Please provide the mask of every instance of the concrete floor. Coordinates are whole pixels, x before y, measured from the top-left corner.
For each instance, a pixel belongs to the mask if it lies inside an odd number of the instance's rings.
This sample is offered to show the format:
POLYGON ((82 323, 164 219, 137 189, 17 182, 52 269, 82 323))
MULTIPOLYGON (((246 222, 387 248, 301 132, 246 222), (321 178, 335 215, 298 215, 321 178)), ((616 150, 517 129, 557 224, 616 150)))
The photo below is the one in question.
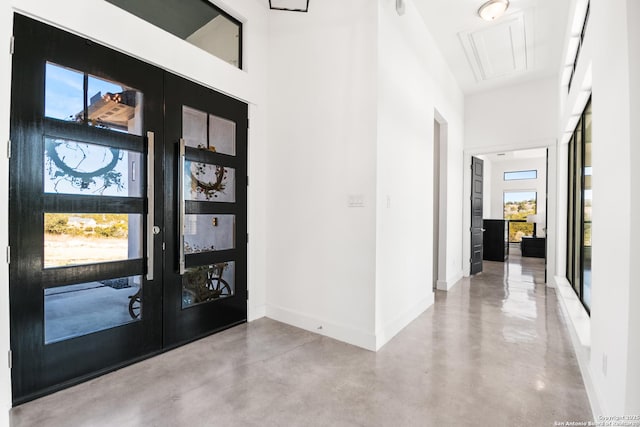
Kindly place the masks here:
POLYGON ((240 326, 85 383, 12 409, 12 426, 439 426, 553 426, 555 421, 591 421, 591 413, 583 383, 565 324, 557 304, 555 292, 543 284, 543 260, 513 256, 510 263, 485 262, 485 272, 473 278, 464 279, 448 292, 437 292, 435 305, 420 316, 377 353, 368 351, 267 319, 240 326))

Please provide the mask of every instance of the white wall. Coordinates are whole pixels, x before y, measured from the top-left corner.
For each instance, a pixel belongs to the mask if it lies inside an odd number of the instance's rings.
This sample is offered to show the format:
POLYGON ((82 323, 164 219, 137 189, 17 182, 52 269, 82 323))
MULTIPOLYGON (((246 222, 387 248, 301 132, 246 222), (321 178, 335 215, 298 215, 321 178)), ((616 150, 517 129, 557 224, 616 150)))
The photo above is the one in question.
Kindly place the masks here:
POLYGON ((395 11, 395 1, 378 0, 378 90, 377 201, 376 286, 376 347, 380 347, 429 306, 433 303, 432 283, 433 273, 433 169, 434 113, 435 109, 447 122, 446 183, 450 186, 445 209, 448 221, 456 229, 447 231, 447 260, 445 270, 441 275, 453 284, 462 274, 460 259, 461 243, 459 227, 461 219, 461 197, 459 188, 454 188, 461 178, 463 126, 463 96, 435 43, 412 2, 406 2, 406 13, 400 17, 395 11))
MULTIPOLYGON (((631 142, 631 158, 632 165, 637 165, 640 160, 640 127, 637 119, 640 115, 640 63, 640 28, 638 24, 640 20, 640 3, 636 0, 627 0, 627 19, 629 47, 630 81, 630 117, 633 118, 630 138, 631 142)), ((640 287, 635 283, 629 287, 629 297, 627 301, 627 309, 629 313, 628 346, 629 344, 628 357, 627 384, 625 409, 628 414, 640 414, 640 311, 638 307, 640 300, 640 287)), ((631 186, 633 194, 631 198, 631 209, 633 213, 630 226, 632 243, 630 250, 630 258, 635 261, 640 259, 640 247, 637 243, 640 239, 640 198, 637 193, 640 188, 640 167, 631 167, 631 186)), ((637 270, 632 262, 630 266, 632 277, 637 277, 637 270)))
POLYGON ((488 153, 547 146, 554 141, 556 137, 558 116, 557 97, 557 80, 554 76, 499 89, 470 95, 465 98, 465 138, 464 145, 465 151, 483 153, 488 153))
POLYGON ((375 307, 376 116, 376 6, 368 0, 326 0, 313 3, 308 13, 270 12, 269 85, 269 131, 268 174, 267 245, 268 273, 267 316, 370 349, 375 349, 374 311, 375 307), (348 207, 349 195, 362 200, 363 207, 348 207))
POLYGON ((484 215, 485 218, 499 219, 503 219, 503 193, 509 191, 533 191, 537 192, 537 213, 539 220, 537 227, 537 237, 544 237, 545 234, 543 229, 546 225, 545 219, 546 211, 546 157, 542 158, 512 159, 492 162, 491 177, 491 216, 484 215), (504 181, 504 172, 521 171, 523 170, 537 170, 537 179, 504 181))
POLYGON ((638 120, 630 115, 629 27, 627 26, 626 1, 620 0, 592 1, 589 40, 593 49, 593 145, 592 149, 593 177, 592 239, 593 243, 591 333, 591 374, 603 400, 602 410, 610 414, 622 414, 627 412, 626 396, 629 366, 640 364, 640 359, 629 360, 629 339, 632 326, 638 334, 640 325, 630 325, 630 309, 636 310, 640 301, 631 301, 631 286, 637 286, 636 271, 632 268, 638 261, 631 258, 631 250, 637 243, 629 231, 636 229, 637 214, 625 214, 632 212, 631 201, 638 197, 637 190, 631 187, 632 168, 631 147, 638 142, 631 139, 631 131, 638 120), (606 355, 607 361, 607 373, 603 372, 603 359, 606 355))
MULTIPOLYGON (((249 248, 249 286, 251 297, 249 304, 249 319, 255 319, 264 315, 266 264, 265 236, 266 232, 266 166, 265 161, 267 150, 266 128, 267 90, 267 50, 268 10, 262 2, 255 0, 215 0, 217 4, 242 21, 248 22, 245 28, 245 70, 240 70, 190 44, 171 35, 101 0, 62 0, 54 2, 45 2, 38 0, 11 0, 0 5, 0 40, 8 40, 12 32, 12 14, 14 10, 99 42, 212 88, 246 101, 250 103, 251 128, 249 132, 249 173, 252 179, 249 191, 249 228, 252 238, 249 248), (103 21, 119 23, 117 32, 110 26, 96 25, 96 15, 103 21)), ((0 54, 5 59, 0 62, 0 138, 3 148, 9 134, 9 96, 11 59, 6 49, 0 49, 0 54)), ((0 355, 6 355, 9 346, 8 306, 8 266, 2 261, 0 265, 0 355)), ((7 224, 8 186, 7 178, 8 162, 5 155, 0 157, 0 199, 4 207, 0 212, 0 223, 7 224)), ((5 363, 0 363, 0 402, 1 410, 0 423, 8 419, 4 409, 10 408, 9 385, 9 372, 5 363)), ((8 245, 7 226, 0 228, 0 248, 8 245)))
MULTIPOLYGON (((579 113, 592 90, 593 132, 592 160, 593 164, 592 295, 590 326, 590 351, 588 364, 584 368, 585 382, 594 387, 588 387, 595 411, 607 415, 638 414, 640 410, 640 321, 637 308, 640 303, 637 281, 637 260, 640 253, 637 242, 640 237, 638 189, 640 182, 640 173, 636 166, 640 156, 637 140, 640 135, 637 118, 639 109, 640 35, 637 28, 640 11, 636 0, 592 0, 590 18, 573 85, 568 95, 566 86, 558 88, 562 106, 559 132, 563 142, 574 127, 579 113)), ((559 162, 559 175, 567 175, 567 165, 559 162)), ((566 250, 566 236, 557 246, 558 252, 566 250)), ((560 194, 566 194, 566 180, 557 187, 560 194)))
MULTIPOLYGON (((554 152, 550 154, 549 180, 555 182, 555 156, 558 122, 558 81, 555 76, 541 79, 490 91, 470 95, 465 98, 464 183, 464 200, 468 202, 470 195, 470 168, 472 155, 536 148, 549 148, 554 152)), ((463 204, 463 254, 465 275, 469 275, 470 243, 470 203, 463 204)), ((555 274, 555 247, 550 247, 547 254, 548 263, 547 267, 550 278, 555 274)), ((551 238, 555 236, 556 218, 554 214, 549 219, 547 226, 547 235, 551 238)), ((556 187, 549 189, 549 198, 556 198, 556 187)), ((496 217, 493 206, 490 213, 496 217)))

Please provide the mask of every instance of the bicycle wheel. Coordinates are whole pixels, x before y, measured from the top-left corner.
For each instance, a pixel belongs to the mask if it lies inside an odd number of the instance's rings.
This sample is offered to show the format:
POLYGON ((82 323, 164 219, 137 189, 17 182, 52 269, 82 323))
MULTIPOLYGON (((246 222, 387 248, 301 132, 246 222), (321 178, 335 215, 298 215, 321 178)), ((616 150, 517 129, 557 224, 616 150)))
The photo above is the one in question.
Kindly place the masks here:
POLYGON ((140 316, 141 312, 141 303, 140 292, 139 290, 136 294, 129 296, 130 301, 129 302, 129 308, 128 306, 129 313, 132 319, 136 319, 140 316))
POLYGON ((229 285, 224 279, 215 277, 210 279, 207 283, 207 286, 213 295, 213 299, 224 298, 232 295, 231 287, 229 285))

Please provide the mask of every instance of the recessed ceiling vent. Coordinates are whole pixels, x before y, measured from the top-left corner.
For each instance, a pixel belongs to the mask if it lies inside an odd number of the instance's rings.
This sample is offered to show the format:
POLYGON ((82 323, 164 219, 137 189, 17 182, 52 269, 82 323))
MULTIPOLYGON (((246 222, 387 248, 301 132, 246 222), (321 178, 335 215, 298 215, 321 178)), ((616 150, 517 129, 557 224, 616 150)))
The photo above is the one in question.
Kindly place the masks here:
POLYGON ((519 12, 508 16, 490 26, 471 31, 460 32, 458 35, 477 82, 503 77, 527 71, 531 66, 530 50, 527 45, 527 30, 525 26, 525 18, 523 13, 519 12))

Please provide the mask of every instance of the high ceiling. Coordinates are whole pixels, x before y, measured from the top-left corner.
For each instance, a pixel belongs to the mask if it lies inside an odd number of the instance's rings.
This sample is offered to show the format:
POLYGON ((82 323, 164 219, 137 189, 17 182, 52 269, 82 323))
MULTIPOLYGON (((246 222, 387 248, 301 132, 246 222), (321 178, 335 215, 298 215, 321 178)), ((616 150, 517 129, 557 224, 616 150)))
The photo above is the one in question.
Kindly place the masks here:
POLYGON ((511 0, 509 8, 504 16, 494 22, 486 22, 477 15, 478 10, 485 0, 413 0, 440 48, 459 84, 465 94, 483 91, 558 74, 564 61, 562 50, 567 23, 569 0, 511 0))

